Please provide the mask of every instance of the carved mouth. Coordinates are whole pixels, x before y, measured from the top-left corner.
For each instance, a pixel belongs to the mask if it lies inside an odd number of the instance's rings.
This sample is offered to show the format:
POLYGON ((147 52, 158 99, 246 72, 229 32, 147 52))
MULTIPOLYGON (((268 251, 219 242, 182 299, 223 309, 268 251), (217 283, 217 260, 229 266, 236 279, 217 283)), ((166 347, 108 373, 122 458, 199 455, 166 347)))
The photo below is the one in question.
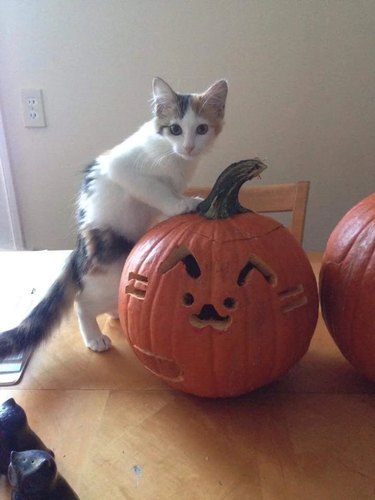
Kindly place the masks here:
POLYGON ((155 354, 151 352, 141 348, 136 345, 132 345, 138 357, 142 362, 147 369, 164 380, 172 382, 182 382, 184 378, 183 374, 179 366, 172 360, 155 354))
POLYGON ((222 332, 227 330, 231 324, 232 320, 230 316, 222 316, 216 311, 215 307, 211 304, 205 304, 202 308, 199 314, 194 314, 189 317, 189 320, 192 325, 193 326, 200 329, 209 326, 218 331, 222 332))

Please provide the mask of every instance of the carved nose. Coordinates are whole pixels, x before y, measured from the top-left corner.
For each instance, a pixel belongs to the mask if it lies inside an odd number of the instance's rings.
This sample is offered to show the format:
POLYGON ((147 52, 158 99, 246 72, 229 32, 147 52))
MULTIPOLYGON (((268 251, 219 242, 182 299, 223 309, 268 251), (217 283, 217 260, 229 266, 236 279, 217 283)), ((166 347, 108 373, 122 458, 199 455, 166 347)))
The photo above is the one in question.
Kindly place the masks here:
POLYGON ((223 321, 227 319, 227 317, 220 316, 220 315, 212 304, 205 304, 202 308, 198 316, 199 319, 208 321, 210 320, 223 321))
POLYGON ((199 329, 203 329, 206 327, 210 327, 216 331, 222 333, 226 331, 230 326, 232 322, 232 318, 229 316, 221 316, 217 311, 215 307, 211 304, 204 304, 199 314, 194 314, 189 317, 189 320, 192 326, 199 329))

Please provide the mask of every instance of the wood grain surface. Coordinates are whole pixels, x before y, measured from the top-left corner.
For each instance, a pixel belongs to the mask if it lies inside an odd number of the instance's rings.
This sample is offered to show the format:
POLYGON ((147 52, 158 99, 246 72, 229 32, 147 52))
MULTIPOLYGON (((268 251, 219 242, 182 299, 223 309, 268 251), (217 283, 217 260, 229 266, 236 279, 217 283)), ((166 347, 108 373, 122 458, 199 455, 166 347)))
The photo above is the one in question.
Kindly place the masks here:
MULTIPOLYGON (((105 331, 111 336, 114 346, 108 353, 97 354, 86 349, 81 340, 73 311, 51 340, 34 354, 21 383, 17 386, 0 388, 0 403, 12 396, 26 410, 31 428, 55 451, 58 468, 83 500, 115 500, 119 499, 154 500, 246 500, 358 500, 375 498, 375 418, 374 385, 359 376, 338 351, 320 318, 310 349, 303 359, 279 381, 240 398, 217 400, 207 400, 173 391, 141 366, 129 347, 118 322, 103 316, 100 321, 105 331)), ((18 276, 11 283, 2 281, 0 286, 15 293, 22 288, 15 285, 23 276, 18 276)), ((10 498, 6 477, 0 477, 0 499, 10 498)), ((309 254, 315 273, 319 270, 321 254, 309 254)), ((34 269, 32 253, 18 254, 17 259, 29 260, 30 269, 34 269)), ((61 256, 56 255, 56 271, 61 265, 61 256)), ((19 264, 18 268, 27 273, 28 266, 19 264)), ((48 259, 54 260, 54 252, 48 252, 48 259)), ((0 264, 7 257, 0 254, 0 264)))

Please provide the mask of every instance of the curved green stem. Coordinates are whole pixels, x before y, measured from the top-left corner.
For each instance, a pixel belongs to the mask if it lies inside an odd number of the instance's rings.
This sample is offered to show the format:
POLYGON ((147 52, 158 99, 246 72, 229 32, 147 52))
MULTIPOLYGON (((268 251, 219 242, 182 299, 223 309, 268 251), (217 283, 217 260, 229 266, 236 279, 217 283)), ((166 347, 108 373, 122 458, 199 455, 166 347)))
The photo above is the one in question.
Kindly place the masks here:
POLYGON ((260 160, 256 158, 255 159, 243 160, 232 164, 225 169, 220 175, 214 185, 210 193, 205 200, 200 203, 197 208, 197 213, 209 219, 224 219, 242 213, 252 211, 241 206, 239 200, 239 190, 244 183, 256 177, 268 167, 260 160))

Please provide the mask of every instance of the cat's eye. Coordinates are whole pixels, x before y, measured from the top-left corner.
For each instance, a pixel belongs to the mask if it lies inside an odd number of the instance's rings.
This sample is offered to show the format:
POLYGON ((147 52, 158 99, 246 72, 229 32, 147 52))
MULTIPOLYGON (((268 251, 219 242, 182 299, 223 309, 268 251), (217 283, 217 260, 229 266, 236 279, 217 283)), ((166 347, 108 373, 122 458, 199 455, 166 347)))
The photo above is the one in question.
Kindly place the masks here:
POLYGON ((198 135, 203 135, 207 133, 208 131, 208 125, 206 124, 200 124, 196 129, 196 131, 198 135))
POLYGON ((182 134, 182 129, 180 125, 176 124, 173 124, 169 126, 170 133, 173 135, 177 136, 182 134))

